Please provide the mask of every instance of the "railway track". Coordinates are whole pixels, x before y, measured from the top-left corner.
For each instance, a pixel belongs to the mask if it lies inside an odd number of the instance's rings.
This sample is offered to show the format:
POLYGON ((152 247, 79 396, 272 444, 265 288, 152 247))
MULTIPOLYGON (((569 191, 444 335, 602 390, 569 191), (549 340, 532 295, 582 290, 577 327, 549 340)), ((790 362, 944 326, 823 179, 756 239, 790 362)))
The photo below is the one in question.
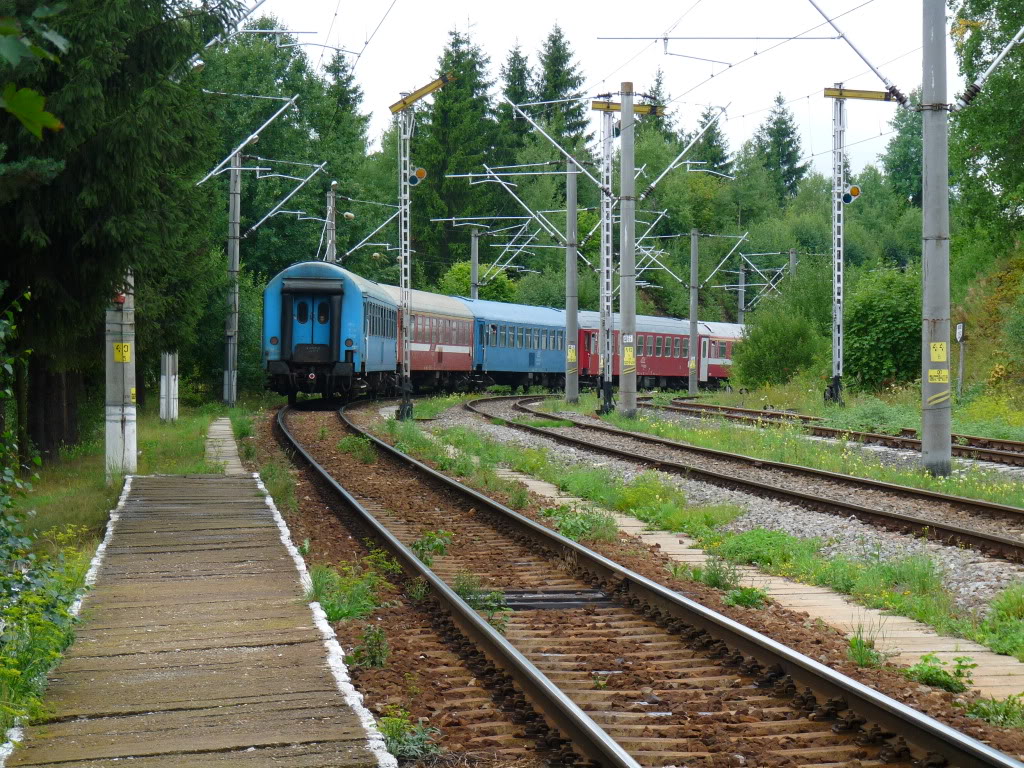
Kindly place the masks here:
MULTIPOLYGON (((987 554, 1024 563, 1024 510, 1015 507, 913 488, 800 466, 753 458, 620 429, 592 420, 571 419, 575 427, 552 429, 513 423, 516 428, 541 434, 560 442, 642 463, 669 472, 687 475, 720 486, 770 497, 810 509, 848 517, 852 516, 876 526, 938 540, 953 546, 967 546, 987 554), (600 433, 601 440, 587 439, 600 433)), ((549 419, 552 415, 531 406, 543 398, 519 396, 476 400, 465 404, 468 409, 491 418, 488 403, 511 403, 514 409, 530 415, 549 419)))
POLYGON ((345 489, 289 429, 287 408, 277 418, 285 439, 411 575, 429 584, 432 599, 483 682, 526 724, 527 732, 569 764, 580 758, 601 766, 838 766, 842 765, 955 766, 1022 766, 1018 761, 986 745, 644 577, 425 466, 358 428, 341 412, 347 427, 368 437, 389 459, 387 483, 398 483, 395 468, 415 474, 425 496, 399 508, 357 496, 345 489), (452 586, 466 572, 475 574, 503 593, 512 610, 503 636, 458 596, 452 586), (427 529, 441 524, 457 533, 451 551, 428 568, 408 547, 427 529))
MULTIPOLYGON (((784 411, 751 409, 675 399, 671 405, 660 405, 649 402, 638 403, 642 407, 697 416, 712 415, 747 424, 763 426, 777 426, 797 422, 811 435, 833 439, 843 439, 907 450, 921 451, 921 442, 915 429, 905 429, 898 435, 855 431, 825 426, 821 417, 784 411)), ((951 448, 953 455, 958 457, 1024 467, 1024 442, 958 434, 953 434, 951 448)))

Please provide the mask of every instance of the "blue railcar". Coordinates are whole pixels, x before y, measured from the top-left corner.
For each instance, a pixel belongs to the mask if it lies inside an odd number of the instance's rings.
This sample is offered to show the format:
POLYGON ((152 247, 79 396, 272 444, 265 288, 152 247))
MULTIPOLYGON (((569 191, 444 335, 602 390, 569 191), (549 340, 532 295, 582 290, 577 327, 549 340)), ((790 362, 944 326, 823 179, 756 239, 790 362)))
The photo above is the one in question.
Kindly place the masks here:
POLYGON ((463 299, 474 317, 473 352, 474 371, 497 384, 507 384, 526 388, 533 384, 556 386, 564 380, 565 358, 565 314, 563 310, 483 300, 463 299))
POLYGON ((264 292, 262 359, 270 388, 294 400, 297 392, 318 393, 327 396, 349 392, 357 379, 374 391, 385 392, 394 390, 398 328, 398 312, 394 301, 380 285, 330 263, 316 261, 298 263, 288 267, 270 280, 264 292))

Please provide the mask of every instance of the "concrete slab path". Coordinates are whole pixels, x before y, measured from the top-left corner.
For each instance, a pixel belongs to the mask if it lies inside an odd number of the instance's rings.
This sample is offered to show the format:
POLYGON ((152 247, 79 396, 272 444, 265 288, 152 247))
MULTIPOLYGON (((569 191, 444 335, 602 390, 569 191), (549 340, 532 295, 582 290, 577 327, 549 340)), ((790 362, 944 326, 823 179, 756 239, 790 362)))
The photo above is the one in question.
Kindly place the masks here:
POLYGON ((46 700, 53 714, 25 731, 25 739, 6 763, 9 767, 71 765, 81 768, 113 768, 129 759, 135 768, 222 768, 227 765, 285 768, 385 768, 396 763, 381 747, 380 736, 369 737, 366 724, 371 719, 344 676, 341 685, 332 673, 323 634, 304 599, 296 564, 283 541, 277 521, 252 475, 134 477, 109 539, 96 585, 83 602, 83 625, 62 663, 52 674, 46 700))
MULTIPOLYGON (((762 588, 778 603, 789 609, 806 612, 810 617, 819 619, 851 636, 861 629, 866 636, 874 638, 876 649, 885 654, 895 663, 913 665, 925 654, 932 652, 952 668, 955 656, 970 656, 978 666, 973 670, 974 686, 982 695, 1000 698, 1024 692, 1024 664, 1009 656, 997 654, 979 644, 964 639, 942 636, 926 625, 908 618, 885 614, 881 611, 864 607, 829 589, 800 583, 748 567, 740 569, 741 585, 762 588)), ((694 565, 702 564, 707 556, 697 543, 685 536, 664 531, 650 531, 644 522, 630 516, 612 513, 622 531, 639 537, 648 544, 657 544, 664 553, 673 560, 694 565)), ((499 469, 498 474, 521 481, 534 493, 551 499, 553 503, 594 507, 590 503, 578 498, 564 495, 555 485, 511 470, 499 469)))
POLYGON ((226 417, 220 417, 211 423, 207 435, 205 453, 206 461, 211 464, 220 464, 224 466, 225 474, 231 476, 249 475, 241 464, 230 420, 226 417))

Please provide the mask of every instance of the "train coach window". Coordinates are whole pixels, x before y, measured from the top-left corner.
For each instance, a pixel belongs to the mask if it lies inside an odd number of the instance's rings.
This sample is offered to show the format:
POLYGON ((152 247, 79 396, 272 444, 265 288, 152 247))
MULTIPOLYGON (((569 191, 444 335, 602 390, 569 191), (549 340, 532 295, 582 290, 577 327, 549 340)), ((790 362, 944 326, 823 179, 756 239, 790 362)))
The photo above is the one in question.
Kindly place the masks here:
POLYGON ((635 346, 637 355, 644 355, 645 351, 644 342, 644 336, 639 334, 636 338, 635 346))
POLYGON ((309 318, 309 304, 305 301, 301 301, 297 303, 296 312, 296 319, 301 324, 305 324, 309 318))
POLYGON ((540 336, 541 350, 547 350, 548 346, 548 339, 549 331, 543 329, 540 336))
POLYGON ((678 336, 674 340, 674 346, 673 357, 678 358, 680 357, 681 349, 681 340, 678 336))
POLYGON ((516 348, 523 348, 524 344, 524 328, 520 326, 516 328, 516 348))
POLYGON ((689 341, 688 337, 682 339, 682 357, 689 358, 690 354, 689 349, 689 341))
POLYGON ((646 353, 648 356, 652 356, 654 351, 654 336, 648 335, 646 343, 646 353))
POLYGON ((662 356, 662 351, 663 337, 659 336, 656 339, 655 356, 660 357, 662 356))
POLYGON ((540 330, 534 327, 533 332, 533 348, 538 349, 540 348, 540 330))

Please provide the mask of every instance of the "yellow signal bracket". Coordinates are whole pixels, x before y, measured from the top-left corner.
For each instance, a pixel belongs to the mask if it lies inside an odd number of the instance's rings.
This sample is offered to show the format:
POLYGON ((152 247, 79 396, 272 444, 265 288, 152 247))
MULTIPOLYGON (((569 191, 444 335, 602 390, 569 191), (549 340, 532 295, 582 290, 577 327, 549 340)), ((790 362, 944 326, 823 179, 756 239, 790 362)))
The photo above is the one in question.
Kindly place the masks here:
POLYGON ((863 90, 840 88, 824 88, 824 96, 828 98, 843 98, 880 101, 893 101, 894 99, 891 93, 884 91, 863 90))
POLYGON ((431 94, 450 82, 456 79, 455 74, 448 73, 443 75, 439 78, 411 93, 390 106, 390 110, 393 115, 404 110, 413 104, 431 94))
MULTIPOLYGON (((634 113, 644 115, 664 116, 667 108, 663 105, 651 105, 641 104, 639 105, 634 105, 634 113)), ((616 102, 606 101, 592 101, 592 109, 598 111, 613 112, 617 112, 621 111, 621 104, 616 102)))

